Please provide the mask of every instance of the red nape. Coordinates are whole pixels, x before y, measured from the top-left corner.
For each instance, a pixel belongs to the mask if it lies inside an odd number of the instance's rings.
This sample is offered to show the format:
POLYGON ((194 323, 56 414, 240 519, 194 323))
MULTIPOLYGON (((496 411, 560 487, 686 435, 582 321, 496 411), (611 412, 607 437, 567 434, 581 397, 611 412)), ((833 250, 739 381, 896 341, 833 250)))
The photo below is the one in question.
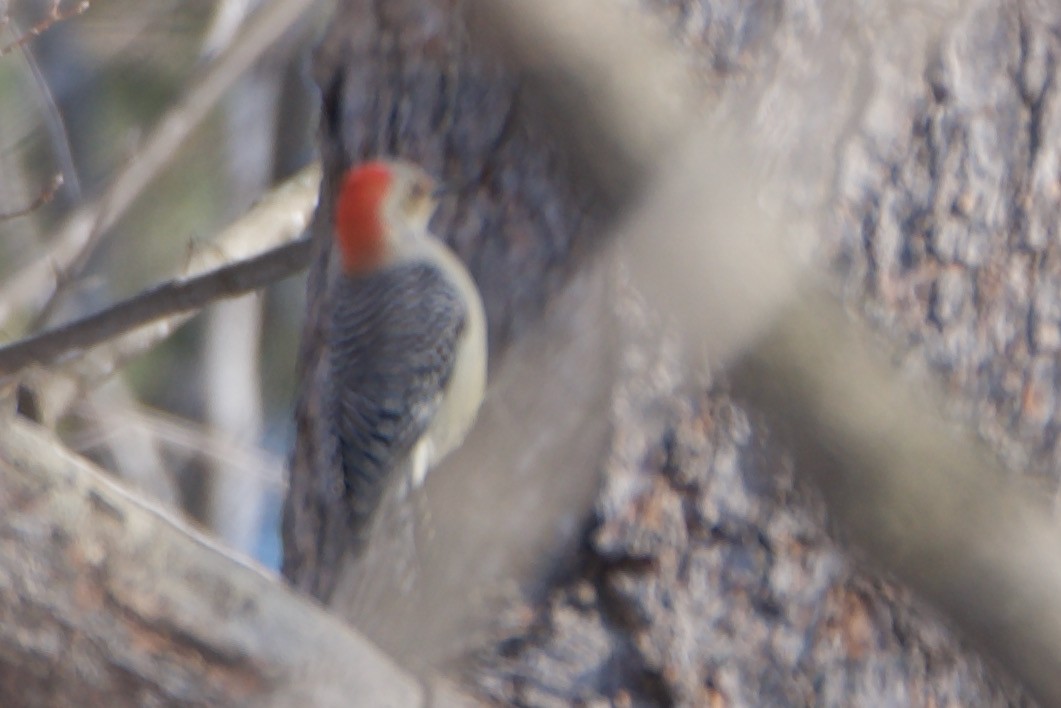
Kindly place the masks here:
POLYGON ((392 175, 390 168, 383 162, 374 161, 360 164, 346 171, 335 208, 335 236, 342 260, 343 271, 349 274, 361 273, 372 269, 381 262, 385 254, 385 235, 381 212, 383 199, 391 183, 392 175))

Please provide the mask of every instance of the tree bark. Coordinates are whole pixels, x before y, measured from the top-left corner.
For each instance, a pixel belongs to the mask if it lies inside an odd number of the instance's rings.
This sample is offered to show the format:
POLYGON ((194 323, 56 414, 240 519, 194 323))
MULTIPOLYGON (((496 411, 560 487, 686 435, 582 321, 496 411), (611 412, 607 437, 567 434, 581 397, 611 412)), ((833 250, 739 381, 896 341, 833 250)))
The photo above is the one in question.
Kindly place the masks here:
POLYGON ((295 596, 262 571, 226 556, 195 530, 144 505, 78 457, 62 452, 61 444, 43 429, 9 416, 0 440, 0 515, 3 519, 0 549, 0 601, 4 618, 0 632, 0 702, 10 706, 295 705, 347 706, 353 697, 373 705, 409 706, 418 703, 421 689, 373 646, 349 632, 328 615, 295 596))

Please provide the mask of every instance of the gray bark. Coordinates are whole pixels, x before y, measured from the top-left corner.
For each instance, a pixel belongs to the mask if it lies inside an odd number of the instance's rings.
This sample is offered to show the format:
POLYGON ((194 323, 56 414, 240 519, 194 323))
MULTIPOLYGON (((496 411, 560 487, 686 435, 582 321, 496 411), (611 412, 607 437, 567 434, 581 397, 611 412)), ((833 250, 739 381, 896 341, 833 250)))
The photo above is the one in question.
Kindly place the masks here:
POLYGON ((372 645, 347 631, 324 612, 300 600, 261 571, 224 555, 195 531, 140 502, 81 459, 67 453, 49 432, 8 416, 0 442, 0 515, 3 521, 0 562, 0 599, 5 619, 0 630, 0 703, 13 706, 296 705, 346 706, 356 696, 373 705, 408 706, 419 702, 420 688, 372 645))

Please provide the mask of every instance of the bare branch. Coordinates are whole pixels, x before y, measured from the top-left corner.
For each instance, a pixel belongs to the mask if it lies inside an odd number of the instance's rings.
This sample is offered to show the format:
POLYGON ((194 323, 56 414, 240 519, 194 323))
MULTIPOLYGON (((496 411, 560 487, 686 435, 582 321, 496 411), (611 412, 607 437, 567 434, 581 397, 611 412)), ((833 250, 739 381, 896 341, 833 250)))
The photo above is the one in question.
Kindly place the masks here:
POLYGON ((139 405, 132 401, 122 405, 104 405, 94 401, 89 408, 76 407, 74 415, 85 423, 95 423, 89 429, 64 438, 75 452, 82 452, 108 443, 126 429, 131 428, 148 434, 181 456, 206 455, 219 461, 218 469, 252 477, 261 485, 280 490, 286 487, 285 463, 283 458, 255 445, 231 437, 211 427, 158 410, 139 405), (103 408, 103 421, 99 420, 98 412, 103 408))
POLYGON ((33 363, 48 364, 69 352, 94 346, 157 320, 199 309, 219 299, 234 297, 293 275, 308 265, 310 254, 310 240, 303 239, 276 248, 261 255, 190 279, 165 283, 101 312, 72 323, 0 348, 0 376, 8 376, 33 363))
POLYGON ((44 123, 50 138, 53 149, 61 171, 63 182, 67 189, 67 194, 71 199, 81 200, 81 187, 74 161, 70 137, 64 120, 50 87, 30 46, 23 48, 22 56, 28 67, 39 90, 39 95, 43 103, 43 111, 44 123))
MULTIPOLYGON (((214 306, 207 312, 200 373, 206 412, 205 420, 217 433, 249 445, 261 439, 265 414, 262 396, 263 373, 260 361, 264 318, 264 304, 260 297, 247 296, 214 306)), ((200 457, 200 462, 205 463, 207 492, 201 516, 212 531, 232 547, 251 554, 258 547, 267 494, 259 474, 227 473, 223 459, 200 457)))
MULTIPOLYGON (((320 179, 320 166, 315 162, 266 195, 244 216, 230 226, 209 245, 194 252, 184 270, 180 280, 209 271, 237 260, 259 255, 266 249, 286 244, 304 232, 316 205, 320 179)), ((51 423, 58 419, 78 396, 109 376, 127 360, 153 347, 182 325, 193 313, 171 315, 129 332, 89 351, 66 366, 32 370, 22 382, 35 394, 41 422, 51 423)))
MULTIPOLYGON (((262 299, 252 295, 213 306, 206 315, 205 329, 201 344, 201 363, 198 374, 203 393, 205 418, 218 432, 251 444, 261 439, 265 414, 262 393, 263 382, 261 357, 266 307, 262 299)), ((283 139, 278 132, 278 117, 281 112, 279 73, 258 67, 238 82, 221 106, 226 134, 223 147, 229 209, 241 209, 265 188, 273 171, 278 141, 283 139)), ((202 458, 205 476, 201 507, 197 512, 213 531, 233 547, 248 552, 258 547, 268 494, 256 475, 226 473, 221 459, 202 458)), ((232 29, 234 34, 243 21, 242 16, 232 29)))
POLYGON ((159 439, 148 426, 130 424, 131 415, 124 413, 137 404, 132 391, 121 377, 115 377, 93 391, 82 400, 78 409, 80 425, 85 426, 73 436, 65 435, 63 439, 77 437, 77 443, 66 443, 81 455, 88 447, 82 441, 95 432, 96 452, 108 460, 108 470, 138 492, 168 508, 177 508, 181 500, 176 478, 164 460, 159 439))
POLYGON ((16 312, 28 306, 38 310, 51 298, 60 281, 69 278, 72 265, 85 260, 86 256, 170 161, 190 133, 199 125, 238 78, 295 22, 314 5, 313 0, 274 0, 249 20, 243 32, 210 67, 199 82, 162 118, 133 158, 112 181, 102 197, 95 202, 79 209, 69 217, 56 235, 48 253, 24 268, 0 289, 0 326, 16 312))

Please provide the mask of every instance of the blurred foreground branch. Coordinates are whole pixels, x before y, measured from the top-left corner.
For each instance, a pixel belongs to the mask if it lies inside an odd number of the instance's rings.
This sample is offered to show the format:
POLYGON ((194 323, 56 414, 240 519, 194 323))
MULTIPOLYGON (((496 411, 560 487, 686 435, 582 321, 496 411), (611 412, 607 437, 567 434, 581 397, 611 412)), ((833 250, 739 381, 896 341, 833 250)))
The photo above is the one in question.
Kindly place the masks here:
MULTIPOLYGON (((957 439, 936 421, 935 403, 917 399, 858 342, 860 329, 833 299, 795 290, 799 272, 790 254, 796 217, 754 167, 769 159, 747 109, 689 135, 683 122, 660 112, 656 121, 639 124, 651 133, 646 140, 631 140, 628 128, 645 108, 636 81, 628 94, 616 93, 607 110, 567 110, 547 114, 560 134, 570 134, 574 114, 585 123, 579 131, 598 135, 597 140, 630 150, 631 159, 617 160, 585 153, 611 185, 644 184, 647 169, 659 175, 651 196, 620 230, 633 280, 654 306, 682 332, 690 348, 722 366, 741 361, 735 392, 750 396, 781 430, 793 430, 800 471, 824 470, 819 480, 836 516, 846 521, 875 561, 929 598, 1029 687, 1044 705, 1061 704, 1061 618, 1056 607, 1061 588, 1060 530, 1033 501, 1002 481, 1002 469, 990 455, 971 453, 982 446, 969 432, 957 439)), ((616 10, 595 2, 576 3, 581 11, 568 11, 568 2, 537 2, 535 12, 560 14, 566 21, 550 25, 530 21, 518 2, 477 3, 506 33, 520 38, 509 57, 540 80, 537 86, 559 104, 576 109, 601 94, 570 92, 566 71, 579 72, 578 65, 608 66, 609 47, 642 46, 644 37, 619 35, 621 24, 609 23, 607 43, 594 41, 601 24, 580 20, 616 10), (548 72, 534 53, 520 54, 519 47, 557 44, 569 50, 547 53, 548 72), (576 57, 598 51, 595 62, 576 57)), ((612 88, 624 81, 596 82, 612 88)))
POLYGON ((701 92, 682 50, 667 38, 663 27, 644 12, 620 3, 589 1, 527 3, 516 0, 474 0, 469 3, 469 23, 478 40, 504 56, 517 69, 554 130, 553 135, 579 158, 578 163, 601 193, 620 206, 647 184, 657 163, 701 114, 701 92))
POLYGON ((795 453, 797 467, 816 481, 836 515, 875 562, 898 576, 959 622, 964 630, 1023 681, 1043 705, 1061 705, 1061 558, 1061 525, 1016 486, 1004 480, 996 458, 981 441, 945 422, 939 412, 939 398, 916 394, 895 371, 866 329, 845 316, 835 302, 820 294, 807 294, 788 308, 763 340, 755 345, 733 370, 733 387, 756 404, 795 453))
POLYGON ((40 428, 12 418, 5 422, 0 440, 0 507, 4 530, 0 558, 0 609, 7 619, 0 627, 0 650, 6 658, 0 674, 0 696, 4 705, 181 705, 347 706, 353 696, 367 705, 418 706, 420 687, 365 641, 258 570, 226 556, 195 531, 143 505, 83 460, 62 451, 61 444, 40 428))

